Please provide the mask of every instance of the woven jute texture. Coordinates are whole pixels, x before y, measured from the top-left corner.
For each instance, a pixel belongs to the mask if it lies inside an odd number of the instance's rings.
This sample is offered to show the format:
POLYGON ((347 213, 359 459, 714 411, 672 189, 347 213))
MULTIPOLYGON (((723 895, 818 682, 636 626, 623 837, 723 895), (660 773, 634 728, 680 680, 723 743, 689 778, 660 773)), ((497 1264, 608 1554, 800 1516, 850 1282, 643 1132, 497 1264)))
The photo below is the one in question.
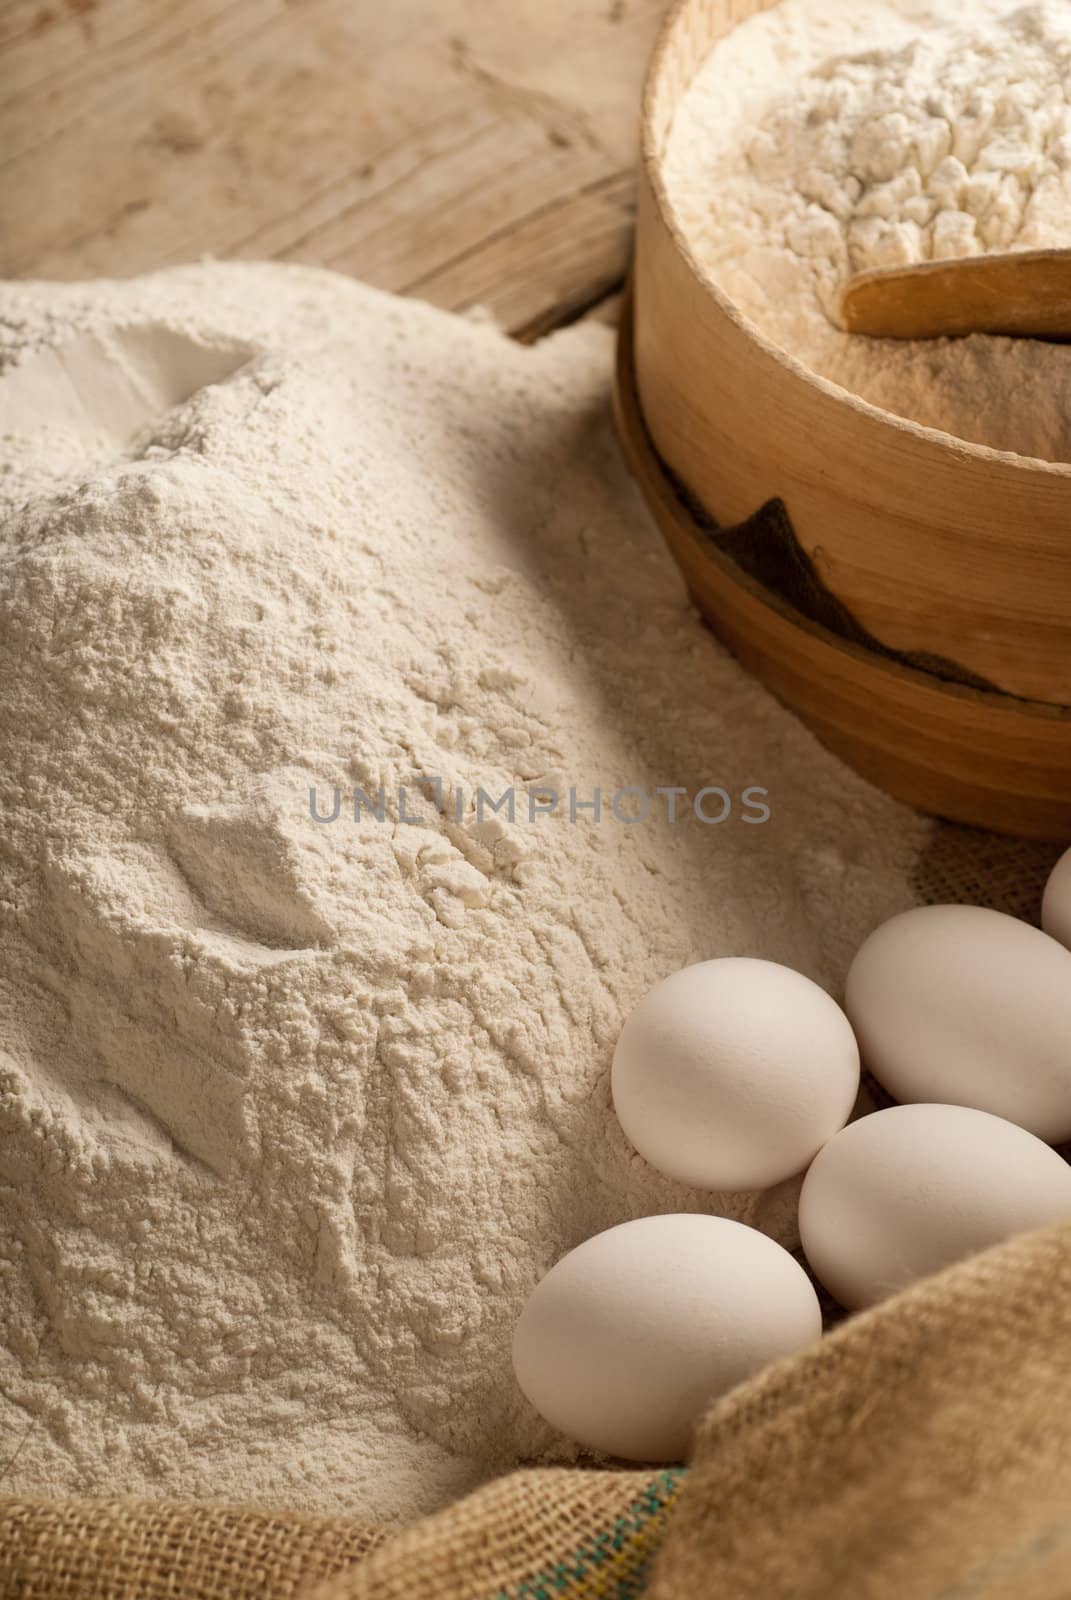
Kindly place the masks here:
POLYGON ((666 1533, 683 1474, 678 1470, 652 1472, 545 1469, 517 1472, 490 1485, 446 1511, 406 1529, 360 1566, 317 1588, 308 1600, 511 1600, 634 1600, 646 1590, 652 1558, 666 1533))
POLYGON ((289 1600, 342 1569, 351 1568, 390 1534, 352 1519, 195 1504, 108 1499, 55 1499, 0 1499, 0 1595, 5 1600, 262 1600, 289 1600))
POLYGON ((914 885, 920 899, 927 903, 948 903, 978 905, 1009 914, 1038 926, 1045 883, 1063 848, 1059 846, 1002 836, 949 823, 940 823, 934 829, 914 868, 914 885))
POLYGON ((778 1366, 713 1408, 701 1428, 694 1459, 649 1589, 649 1600, 707 1596, 715 1600, 1066 1600, 1071 1593, 1071 1223, 988 1252, 848 1323, 804 1355, 778 1366))
POLYGON ((374 1529, 355 1521, 237 1508, 127 1500, 0 1499, 0 1600, 248 1600, 337 1600, 350 1596, 404 1597, 408 1600, 551 1600, 635 1600, 642 1592, 684 1472, 678 1469, 636 1471, 524 1470, 489 1485, 448 1510, 402 1530, 374 1529), (388 1548, 393 1554, 384 1564, 374 1558, 388 1548))

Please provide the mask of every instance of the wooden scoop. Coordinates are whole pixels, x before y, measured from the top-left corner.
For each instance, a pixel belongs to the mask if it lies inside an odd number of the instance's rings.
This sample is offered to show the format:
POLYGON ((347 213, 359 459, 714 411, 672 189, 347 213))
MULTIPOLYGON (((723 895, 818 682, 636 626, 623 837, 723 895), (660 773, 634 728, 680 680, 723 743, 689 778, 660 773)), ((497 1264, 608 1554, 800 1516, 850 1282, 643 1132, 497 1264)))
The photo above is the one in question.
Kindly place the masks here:
POLYGON ((849 332, 884 338, 921 339, 984 333, 1058 341, 1071 340, 1071 249, 1049 249, 964 257, 859 273, 850 279, 841 293, 840 307, 841 325, 849 332))

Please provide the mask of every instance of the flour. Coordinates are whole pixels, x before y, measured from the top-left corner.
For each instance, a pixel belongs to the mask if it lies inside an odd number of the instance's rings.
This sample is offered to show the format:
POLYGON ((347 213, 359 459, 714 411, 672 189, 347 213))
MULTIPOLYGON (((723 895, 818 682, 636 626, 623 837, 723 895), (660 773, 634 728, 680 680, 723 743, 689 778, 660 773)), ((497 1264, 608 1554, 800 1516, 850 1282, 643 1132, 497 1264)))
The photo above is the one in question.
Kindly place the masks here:
POLYGON ((162 1493, 411 1516, 515 1461, 569 1459, 570 1451, 523 1402, 510 1373, 511 1326, 539 1275, 580 1239, 631 1216, 678 1209, 722 1211, 794 1240, 794 1192, 713 1198, 660 1178, 629 1150, 609 1105, 609 1062, 622 1017, 648 986, 686 962, 733 951, 783 960, 836 988, 861 937, 914 898, 909 875, 933 828, 851 776, 729 660, 699 624, 624 472, 608 421, 609 332, 582 327, 525 351, 493 331, 310 269, 211 264, 126 283, 1 288, 0 798, 0 1469, 5 1490, 162 1493), (731 818, 709 826, 682 800, 678 822, 618 823, 608 809, 616 790, 720 785, 734 798, 731 818), (605 814, 476 815, 477 787, 498 798, 509 785, 606 795, 605 814), (737 801, 749 784, 768 790, 769 821, 749 826, 737 801), (355 788, 375 803, 382 787, 384 820, 352 821, 355 788))
POLYGON ((823 0, 786 0, 746 22, 713 49, 687 93, 675 118, 666 156, 666 182, 673 206, 698 256, 728 295, 767 337, 810 369, 887 410, 975 442, 1049 460, 1071 462, 1071 351, 1059 346, 987 337, 902 344, 846 335, 836 326, 839 291, 852 272, 986 252, 1071 245, 1071 13, 1064 4, 1040 3, 1009 11, 1006 0, 974 0, 967 13, 958 0, 867 0, 842 10, 823 0))

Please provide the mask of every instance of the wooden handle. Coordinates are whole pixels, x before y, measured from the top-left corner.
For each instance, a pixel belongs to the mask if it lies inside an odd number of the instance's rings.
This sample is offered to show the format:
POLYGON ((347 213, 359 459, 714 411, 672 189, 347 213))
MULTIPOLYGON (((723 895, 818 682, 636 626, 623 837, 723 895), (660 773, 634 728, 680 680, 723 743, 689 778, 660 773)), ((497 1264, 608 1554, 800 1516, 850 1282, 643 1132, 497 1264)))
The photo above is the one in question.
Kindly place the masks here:
POLYGON ((842 291, 839 316, 846 331, 875 337, 913 339, 985 333, 1061 341, 1071 339, 1071 250, 1043 250, 960 258, 855 274, 842 291))

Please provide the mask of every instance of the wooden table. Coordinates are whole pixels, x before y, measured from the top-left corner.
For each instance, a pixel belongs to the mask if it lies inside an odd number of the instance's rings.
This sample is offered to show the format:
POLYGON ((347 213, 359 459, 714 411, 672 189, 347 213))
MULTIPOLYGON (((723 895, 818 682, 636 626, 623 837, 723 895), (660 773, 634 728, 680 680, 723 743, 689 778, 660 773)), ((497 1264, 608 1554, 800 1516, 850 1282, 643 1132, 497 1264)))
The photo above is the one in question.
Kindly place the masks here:
POLYGON ((455 310, 482 303, 518 336, 529 338, 598 307, 618 288, 626 271, 633 216, 638 103, 643 70, 665 3, 640 0, 3 0, 0 4, 0 275, 50 277, 126 276, 207 255, 295 260, 324 265, 455 310))

